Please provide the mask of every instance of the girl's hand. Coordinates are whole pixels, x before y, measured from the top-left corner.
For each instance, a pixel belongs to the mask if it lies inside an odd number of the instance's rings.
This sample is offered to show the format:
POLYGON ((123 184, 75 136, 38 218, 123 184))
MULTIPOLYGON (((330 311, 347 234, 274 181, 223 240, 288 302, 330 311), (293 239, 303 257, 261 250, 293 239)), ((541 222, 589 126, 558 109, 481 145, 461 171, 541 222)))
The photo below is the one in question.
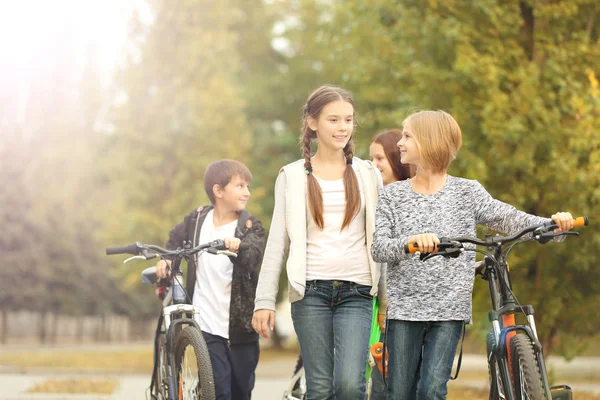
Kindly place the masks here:
POLYGON ((573 227, 574 221, 572 216, 569 212, 559 212, 551 216, 552 221, 560 227, 556 229, 553 231, 557 233, 560 232, 564 232, 568 231, 573 227))
POLYGON ((271 332, 274 330, 275 316, 275 312, 271 310, 265 309, 259 309, 254 312, 252 322, 252 327, 258 334, 267 339, 269 338, 269 328, 271 332))
POLYGON ((413 244, 411 243, 417 244, 420 253, 433 253, 437 252, 437 246, 440 242, 439 238, 435 234, 431 233, 424 233, 426 234, 413 235, 408 238, 408 244, 413 244))

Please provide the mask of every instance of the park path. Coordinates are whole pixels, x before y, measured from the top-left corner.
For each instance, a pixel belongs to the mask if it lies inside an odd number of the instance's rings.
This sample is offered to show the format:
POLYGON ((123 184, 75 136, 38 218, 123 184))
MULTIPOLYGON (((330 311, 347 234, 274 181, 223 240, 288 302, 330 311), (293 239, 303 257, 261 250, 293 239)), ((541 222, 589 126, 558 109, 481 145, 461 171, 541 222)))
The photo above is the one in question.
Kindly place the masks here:
MULTIPOLYGON (((76 374, 68 372, 48 369, 39 369, 17 370, 0 366, 0 400, 146 400, 145 391, 149 384, 149 377, 145 375, 134 375, 83 373, 76 374), (101 378, 112 377, 118 379, 120 383, 116 392, 111 395, 70 395, 28 394, 27 390, 36 384, 48 379, 67 379, 84 375, 88 378, 101 378)), ((257 381, 253 394, 253 398, 259 400, 280 400, 295 363, 295 358, 289 354, 284 357, 265 360, 260 361, 257 371, 257 381)), ((550 358, 548 364, 556 374, 563 374, 568 371, 571 376, 595 377, 592 382, 575 382, 570 384, 574 391, 583 391, 600 393, 600 357, 580 357, 568 363, 559 358, 550 358)), ((487 369, 486 361, 484 356, 465 354, 463 358, 460 379, 449 384, 453 386, 461 386, 475 388, 487 388, 487 380, 476 377, 485 376, 487 369)))

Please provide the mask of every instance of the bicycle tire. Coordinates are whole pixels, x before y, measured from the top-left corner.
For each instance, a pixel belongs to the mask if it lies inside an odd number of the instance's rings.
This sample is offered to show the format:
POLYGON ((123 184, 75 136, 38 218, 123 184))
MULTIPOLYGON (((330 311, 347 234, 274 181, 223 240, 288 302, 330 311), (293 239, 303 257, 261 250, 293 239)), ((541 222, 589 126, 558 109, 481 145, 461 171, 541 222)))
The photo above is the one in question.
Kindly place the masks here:
POLYGON ((510 346, 512 369, 512 378, 516 399, 520 399, 541 400, 545 398, 540 370, 534 350, 532 341, 529 337, 523 334, 517 334, 511 340, 510 346))
MULTIPOLYGON (((293 373, 292 376, 296 375, 301 368, 303 368, 303 362, 302 357, 300 354, 299 356, 293 373)), ((300 387, 300 380, 301 379, 297 380, 293 388, 293 391, 297 391, 300 387)))
POLYGON ((487 336, 486 343, 488 372, 490 387, 489 400, 498 400, 505 399, 505 390, 502 383, 499 366, 496 359, 490 360, 490 356, 492 348, 495 343, 495 337, 493 331, 490 331, 487 336))
POLYGON ((157 360, 158 364, 156 369, 155 384, 155 389, 156 399, 161 400, 166 400, 169 398, 167 384, 168 386, 168 373, 167 371, 168 365, 166 343, 166 338, 164 334, 160 334, 158 338, 158 351, 157 360))
POLYGON ((215 400, 215 390, 212 366, 207 346, 201 333, 196 327, 187 327, 178 334, 175 347, 176 378, 177 386, 178 398, 185 400, 215 400), (178 395, 181 390, 182 395, 178 395))

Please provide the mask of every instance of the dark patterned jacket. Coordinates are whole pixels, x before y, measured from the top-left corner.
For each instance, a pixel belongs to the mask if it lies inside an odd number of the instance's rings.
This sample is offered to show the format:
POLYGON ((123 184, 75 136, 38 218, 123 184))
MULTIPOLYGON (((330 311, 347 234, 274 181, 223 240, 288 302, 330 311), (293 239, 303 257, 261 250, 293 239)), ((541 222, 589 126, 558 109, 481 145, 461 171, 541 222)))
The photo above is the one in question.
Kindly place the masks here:
MULTIPOLYGON (((254 308, 255 295, 258 278, 258 268, 262 261, 264 250, 265 231, 260 221, 244 210, 239 215, 235 236, 241 240, 239 253, 237 258, 232 258, 233 268, 230 306, 229 339, 232 344, 258 341, 258 335, 253 329, 251 324, 254 308)), ((207 214, 214 207, 206 206, 194 210, 187 215, 182 222, 175 226, 169 233, 169 239, 166 245, 167 249, 175 249, 183 246, 184 241, 196 241, 192 244, 197 247, 201 229, 207 214)), ((196 282, 196 259, 189 260, 186 282, 186 290, 190 299, 193 299, 196 282)))

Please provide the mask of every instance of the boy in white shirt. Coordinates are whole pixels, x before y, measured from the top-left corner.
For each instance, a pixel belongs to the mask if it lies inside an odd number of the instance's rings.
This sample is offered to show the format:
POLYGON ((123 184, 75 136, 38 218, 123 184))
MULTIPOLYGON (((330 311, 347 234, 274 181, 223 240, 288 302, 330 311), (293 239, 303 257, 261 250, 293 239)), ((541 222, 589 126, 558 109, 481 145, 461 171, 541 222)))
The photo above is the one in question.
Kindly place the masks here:
MULTIPOLYGON (((253 177, 245 164, 232 160, 220 160, 209 165, 205 173, 204 186, 212 205, 198 208, 189 213, 170 233, 166 248, 173 249, 182 246, 184 241, 192 241, 193 246, 223 238, 228 250, 238 253, 237 259, 204 253, 188 263, 186 290, 194 305, 200 309, 200 326, 207 344, 213 369, 217 400, 243 400, 251 398, 259 352, 258 336, 251 326, 259 268, 263 257, 265 232, 262 224, 244 209, 250 196, 249 185, 253 177)), ((163 260, 157 264, 157 275, 162 278, 168 276, 170 263, 163 260)))

